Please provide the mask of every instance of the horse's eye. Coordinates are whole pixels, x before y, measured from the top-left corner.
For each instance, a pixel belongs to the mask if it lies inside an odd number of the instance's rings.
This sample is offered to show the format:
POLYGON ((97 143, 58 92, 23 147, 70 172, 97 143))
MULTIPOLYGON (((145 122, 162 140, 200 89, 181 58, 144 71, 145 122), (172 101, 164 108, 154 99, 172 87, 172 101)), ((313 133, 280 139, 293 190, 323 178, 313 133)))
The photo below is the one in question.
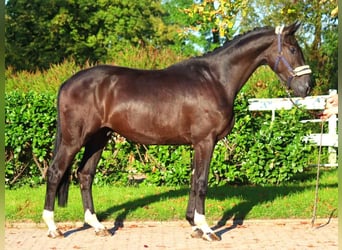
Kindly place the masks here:
POLYGON ((292 54, 295 54, 296 52, 296 48, 292 46, 289 48, 289 49, 292 54))

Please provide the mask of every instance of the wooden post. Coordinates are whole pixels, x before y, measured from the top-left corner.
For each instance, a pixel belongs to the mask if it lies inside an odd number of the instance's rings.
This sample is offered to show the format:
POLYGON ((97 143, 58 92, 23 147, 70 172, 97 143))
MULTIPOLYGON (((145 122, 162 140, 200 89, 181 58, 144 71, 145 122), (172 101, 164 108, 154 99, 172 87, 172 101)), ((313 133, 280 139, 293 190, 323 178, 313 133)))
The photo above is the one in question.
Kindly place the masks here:
MULTIPOLYGON (((336 130, 337 118, 336 114, 333 114, 328 120, 328 134, 333 136, 337 136, 336 130)), ((336 148, 331 146, 329 146, 328 149, 329 158, 328 159, 329 164, 336 164, 337 160, 337 155, 336 148)), ((329 96, 331 96, 337 94, 337 91, 335 90, 329 90, 329 96)))

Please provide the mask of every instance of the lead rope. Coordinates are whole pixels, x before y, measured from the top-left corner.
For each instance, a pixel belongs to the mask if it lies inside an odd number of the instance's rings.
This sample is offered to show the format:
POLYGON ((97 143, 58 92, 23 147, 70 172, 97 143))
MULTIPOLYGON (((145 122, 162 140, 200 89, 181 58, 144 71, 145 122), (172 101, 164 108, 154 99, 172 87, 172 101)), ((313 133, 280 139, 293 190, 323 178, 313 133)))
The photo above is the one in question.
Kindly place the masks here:
MULTIPOLYGON (((323 129, 324 125, 324 121, 322 119, 321 124, 321 128, 320 141, 318 157, 317 164, 316 184, 315 191, 315 196, 313 210, 313 214, 311 222, 311 226, 314 227, 316 218, 318 203, 318 196, 319 186, 320 168, 321 155, 322 147, 323 129)), ((321 224, 314 228, 316 228, 317 229, 325 226, 329 224, 334 214, 334 212, 338 209, 334 208, 331 212, 327 222, 325 224, 321 224)))
MULTIPOLYGON (((315 196, 313 210, 313 214, 311 222, 311 226, 314 227, 314 225, 316 218, 318 203, 319 180, 320 174, 320 168, 321 156, 322 146, 323 134, 324 122, 322 119, 321 124, 320 140, 319 149, 317 163, 316 181, 315 192, 315 196)), ((330 214, 330 215, 327 222, 316 227, 316 229, 320 228, 329 224, 334 213, 337 209, 335 208, 330 214)), ((293 101, 288 89, 285 89, 288 95, 288 97, 292 104, 297 108, 299 108, 299 106, 293 101)), ((306 110, 309 114, 313 114, 307 110, 306 110)))
MULTIPOLYGON (((323 135, 324 121, 321 121, 321 126, 320 139, 318 156, 317 163, 316 181, 315 192, 315 196, 313 210, 313 214, 311 222, 311 226, 313 227, 315 222, 318 204, 318 197, 319 185, 320 167, 321 158, 322 142, 323 135)), ((286 88, 286 91, 291 102, 296 108, 299 108, 297 104, 293 101, 290 94, 288 90, 286 88)), ((326 225, 329 223, 334 212, 334 210, 331 214, 329 219, 326 225)), ((310 111, 309 114, 311 114, 310 111)))

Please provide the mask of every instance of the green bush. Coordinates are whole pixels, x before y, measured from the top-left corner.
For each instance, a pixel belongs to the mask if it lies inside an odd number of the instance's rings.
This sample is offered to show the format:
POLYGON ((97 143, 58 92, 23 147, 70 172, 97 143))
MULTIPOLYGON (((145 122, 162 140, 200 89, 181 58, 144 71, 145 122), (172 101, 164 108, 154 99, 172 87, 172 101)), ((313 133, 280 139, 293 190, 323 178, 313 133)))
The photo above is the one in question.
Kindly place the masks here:
POLYGON ((56 120, 55 95, 47 94, 39 94, 35 92, 22 93, 18 91, 14 91, 9 93, 5 93, 5 150, 6 162, 5 179, 6 185, 23 184, 37 184, 42 183, 43 179, 42 177, 50 159, 55 135, 56 120))
MULTIPOLYGON (((235 102, 236 124, 231 134, 217 145, 214 152, 211 165, 209 179, 209 185, 221 185, 227 183, 251 183, 255 184, 278 183, 291 180, 297 172, 302 172, 306 167, 313 150, 312 146, 303 143, 301 138, 310 132, 305 124, 299 122, 306 113, 298 109, 277 112, 276 120, 271 121, 270 112, 249 112, 247 98, 244 94, 239 94, 235 102)), ((39 93, 31 91, 26 93, 12 91, 5 94, 6 105, 5 110, 6 121, 5 128, 5 142, 6 160, 5 167, 6 187, 18 186, 26 184, 35 185, 44 183, 44 173, 51 159, 53 150, 56 125, 56 94, 39 93)), ((116 134, 112 136, 115 143, 109 143, 104 151, 98 167, 94 183, 98 185, 111 184, 125 185, 142 181, 147 185, 180 185, 189 184, 190 177, 191 151, 189 146, 147 146, 132 144, 116 134)), ((76 156, 76 162, 80 161, 82 152, 76 156)), ((77 182, 77 177, 72 180, 77 182)), ((76 172, 76 166, 72 172, 76 172)))
POLYGON ((314 149, 311 145, 302 143, 302 137, 310 133, 306 124, 298 122, 302 119, 307 116, 306 112, 300 109, 284 110, 277 112, 276 120, 272 121, 270 112, 252 112, 248 111, 248 98, 240 93, 235 103, 236 122, 231 134, 227 136, 227 139, 220 142, 214 153, 211 169, 212 173, 210 183, 218 184, 227 182, 260 184, 273 183, 279 183, 291 180, 297 172, 302 172, 308 165, 308 159, 314 149))

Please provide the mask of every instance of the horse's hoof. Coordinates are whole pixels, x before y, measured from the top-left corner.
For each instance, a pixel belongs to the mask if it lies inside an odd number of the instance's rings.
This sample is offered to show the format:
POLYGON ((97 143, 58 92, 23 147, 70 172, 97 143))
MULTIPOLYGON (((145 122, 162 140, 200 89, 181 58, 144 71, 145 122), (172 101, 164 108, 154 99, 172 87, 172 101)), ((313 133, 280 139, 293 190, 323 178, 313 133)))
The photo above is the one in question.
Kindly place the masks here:
POLYGON ((202 234, 204 235, 202 237, 204 240, 211 241, 209 242, 214 241, 219 241, 222 239, 213 232, 211 233, 202 234))
POLYGON ((105 228, 103 229, 101 229, 97 231, 95 231, 96 236, 104 237, 109 236, 111 235, 110 231, 105 228))
POLYGON ((202 238, 203 234, 203 231, 200 229, 199 228, 195 229, 191 234, 191 237, 194 238, 202 238))
POLYGON ((60 238, 64 237, 64 235, 60 229, 57 229, 53 231, 48 231, 48 237, 51 238, 55 239, 56 238, 60 238))

